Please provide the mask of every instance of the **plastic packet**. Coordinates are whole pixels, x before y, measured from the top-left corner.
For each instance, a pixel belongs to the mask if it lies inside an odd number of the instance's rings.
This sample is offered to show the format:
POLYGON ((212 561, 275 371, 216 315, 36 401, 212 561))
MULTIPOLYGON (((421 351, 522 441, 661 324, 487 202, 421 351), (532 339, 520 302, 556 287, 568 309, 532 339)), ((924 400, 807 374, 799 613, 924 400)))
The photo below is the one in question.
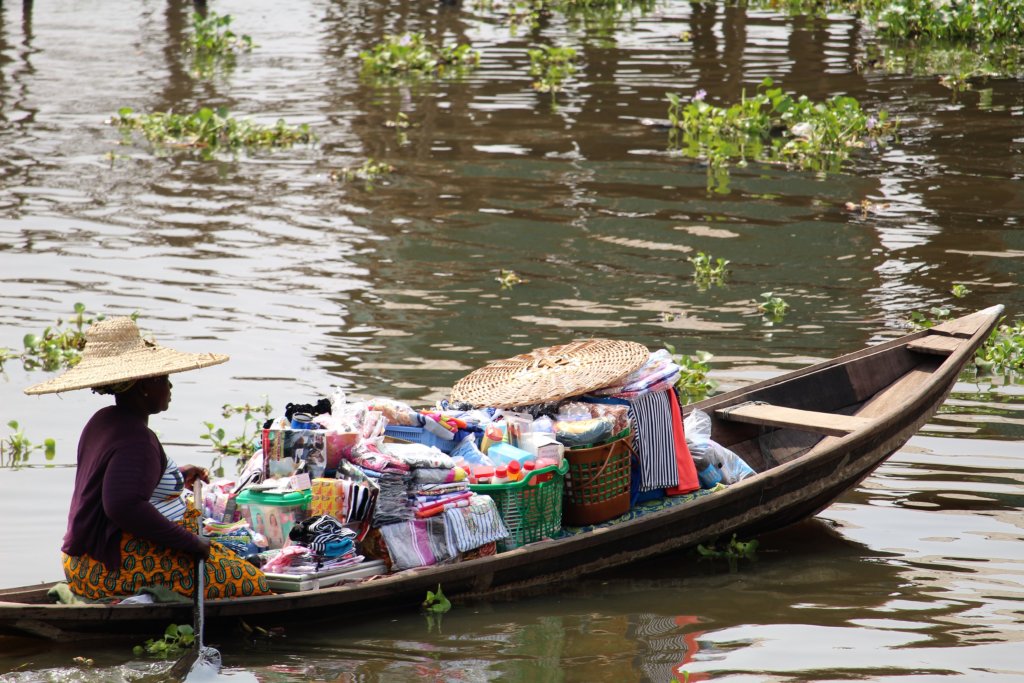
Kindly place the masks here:
POLYGON ((581 402, 568 402, 559 407, 557 416, 557 420, 564 422, 589 419, 593 417, 589 405, 581 402))
POLYGON ((614 418, 607 417, 554 422, 555 438, 566 447, 575 447, 596 444, 609 439, 614 433, 614 418))

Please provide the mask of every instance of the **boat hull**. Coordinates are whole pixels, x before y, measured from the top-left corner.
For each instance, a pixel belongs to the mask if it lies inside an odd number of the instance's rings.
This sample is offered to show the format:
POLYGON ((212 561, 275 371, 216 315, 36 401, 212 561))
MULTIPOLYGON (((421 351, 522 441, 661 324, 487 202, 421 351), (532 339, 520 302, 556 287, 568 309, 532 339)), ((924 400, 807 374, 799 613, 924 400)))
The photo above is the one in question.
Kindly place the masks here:
MULTIPOLYGON (((347 619, 360 614, 415 609, 426 593, 442 584, 445 594, 456 599, 494 598, 552 586, 595 572, 731 536, 749 537, 793 524, 819 512, 864 479, 917 432, 933 416, 954 386, 959 374, 999 319, 1000 306, 967 317, 950 333, 952 350, 932 357, 913 349, 915 345, 934 349, 939 332, 920 332, 692 405, 715 416, 713 437, 754 461, 761 456, 767 462, 756 475, 714 493, 631 520, 563 538, 540 541, 506 553, 450 565, 418 569, 351 584, 298 593, 206 602, 207 628, 237 627, 239 620, 264 628, 296 622, 347 619), (797 451, 765 448, 765 443, 792 444, 801 431, 732 423, 721 417, 732 408, 753 403, 772 403, 806 411, 808 406, 831 409, 841 418, 856 416, 870 426, 839 436, 814 437, 797 451)), ((188 623, 192 617, 190 605, 72 606, 45 604, 45 586, 0 591, 0 633, 60 638, 160 632, 168 623, 188 623)))

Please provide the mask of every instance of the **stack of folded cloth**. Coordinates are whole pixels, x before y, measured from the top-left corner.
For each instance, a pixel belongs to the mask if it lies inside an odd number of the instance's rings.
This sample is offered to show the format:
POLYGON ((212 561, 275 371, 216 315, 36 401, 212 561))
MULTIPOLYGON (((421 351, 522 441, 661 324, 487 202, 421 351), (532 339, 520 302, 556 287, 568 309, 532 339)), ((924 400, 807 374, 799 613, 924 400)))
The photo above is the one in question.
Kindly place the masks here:
POLYGON ((468 552, 509 535, 492 499, 488 496, 472 495, 464 506, 449 507, 441 514, 383 526, 380 530, 395 570, 401 570, 444 563, 458 559, 460 553, 468 552))
POLYGON ((356 446, 345 458, 357 467, 365 476, 379 487, 372 518, 373 526, 378 527, 383 525, 412 519, 416 513, 410 493, 412 474, 410 466, 391 454, 380 449, 372 442, 366 441, 356 446))
POLYGON ((329 515, 320 515, 305 520, 293 526, 289 533, 289 538, 293 544, 283 549, 264 553, 263 571, 268 573, 289 574, 300 574, 313 573, 350 566, 361 562, 366 558, 356 553, 354 541, 355 532, 345 527, 335 518, 329 515))
POLYGON ((386 452, 408 466, 411 471, 411 487, 410 492, 416 518, 425 518, 434 516, 454 507, 463 507, 469 504, 469 499, 472 494, 469 488, 468 475, 465 470, 457 466, 450 456, 433 447, 417 444, 385 444, 384 448, 386 452))

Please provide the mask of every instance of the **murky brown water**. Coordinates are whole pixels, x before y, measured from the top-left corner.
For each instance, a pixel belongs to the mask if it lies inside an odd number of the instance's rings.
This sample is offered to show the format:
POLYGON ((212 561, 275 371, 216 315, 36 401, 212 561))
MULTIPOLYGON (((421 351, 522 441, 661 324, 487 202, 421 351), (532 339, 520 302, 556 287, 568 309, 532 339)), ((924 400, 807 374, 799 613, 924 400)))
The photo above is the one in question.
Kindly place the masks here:
MULTIPOLYGON (((719 5, 662 2, 624 12, 613 28, 556 14, 536 28, 509 29, 506 4, 224 2, 212 4, 259 46, 212 83, 194 80, 181 47, 190 3, 112 2, 0 7, 0 346, 20 347, 22 336, 70 313, 76 300, 109 315, 139 311, 143 327, 171 346, 231 353, 232 363, 176 378, 174 405, 153 423, 178 462, 211 461, 199 438, 204 420, 225 424, 219 406, 267 398, 276 406, 317 397, 337 385, 354 395, 378 394, 426 404, 484 361, 579 336, 598 335, 714 352, 713 375, 726 389, 895 335, 910 311, 950 302, 949 285, 964 282, 973 292, 955 304, 965 311, 1003 302, 1012 315, 1024 310, 1019 271, 1024 249, 1024 81, 996 79, 956 95, 934 78, 858 69, 870 36, 851 15, 812 20, 719 5), (901 140, 829 177, 771 167, 734 168, 725 192, 708 192, 705 166, 667 152, 667 134, 643 121, 666 117, 665 93, 707 89, 711 102, 730 103, 765 77, 816 100, 843 92, 902 119, 901 140), (261 122, 310 123, 320 138, 318 145, 209 162, 155 154, 143 141, 123 148, 105 120, 120 107, 183 112, 218 104, 261 122), (461 81, 379 88, 360 82, 358 54, 386 32, 408 30, 470 42, 483 53, 481 67, 461 81), (582 67, 554 107, 530 88, 526 49, 539 44, 574 45, 582 67), (698 290, 685 257, 698 249, 732 261, 727 286, 698 290), (374 185, 333 182, 330 173, 370 157, 395 165, 396 174, 374 185), (766 326, 752 303, 770 289, 793 307, 782 323, 766 326), (404 143, 383 123, 402 111, 415 123, 404 143), (504 267, 530 281, 506 291, 494 279, 504 267), (865 198, 881 206, 866 216, 843 206, 865 198)), ((255 648, 240 639, 221 643, 230 676, 242 680, 672 680, 682 666, 693 680, 764 681, 1020 681, 1024 468, 1024 389, 1018 382, 964 379, 940 416, 865 483, 810 523, 763 540, 760 560, 733 573, 686 556, 670 556, 552 595, 455 610, 433 634, 418 613, 315 629, 255 648)), ((0 417, 19 420, 31 440, 55 437, 59 448, 52 464, 34 453, 30 468, 0 469, 2 586, 56 579, 78 430, 103 400, 86 393, 28 398, 20 390, 43 377, 9 362, 0 385, 0 417)), ((0 671, 24 667, 18 679, 112 680, 159 667, 133 661, 127 646, 44 648, 7 644, 0 671), (92 670, 72 663, 77 654, 96 657, 92 670)))

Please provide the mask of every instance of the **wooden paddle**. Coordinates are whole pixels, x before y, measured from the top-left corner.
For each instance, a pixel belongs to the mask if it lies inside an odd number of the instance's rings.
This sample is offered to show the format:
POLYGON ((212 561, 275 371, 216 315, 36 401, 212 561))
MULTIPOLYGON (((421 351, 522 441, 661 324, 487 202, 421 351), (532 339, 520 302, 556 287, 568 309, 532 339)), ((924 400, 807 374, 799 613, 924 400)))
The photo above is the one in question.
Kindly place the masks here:
MULTIPOLYGON (((194 677, 205 677, 202 672, 210 671, 215 674, 221 668, 221 654, 214 648, 203 645, 205 583, 204 559, 200 557, 196 561, 194 587, 194 624, 195 644, 168 671, 168 676, 173 680, 188 680, 194 677)), ((202 510, 202 482, 197 478, 193 485, 194 501, 197 507, 202 510)))

